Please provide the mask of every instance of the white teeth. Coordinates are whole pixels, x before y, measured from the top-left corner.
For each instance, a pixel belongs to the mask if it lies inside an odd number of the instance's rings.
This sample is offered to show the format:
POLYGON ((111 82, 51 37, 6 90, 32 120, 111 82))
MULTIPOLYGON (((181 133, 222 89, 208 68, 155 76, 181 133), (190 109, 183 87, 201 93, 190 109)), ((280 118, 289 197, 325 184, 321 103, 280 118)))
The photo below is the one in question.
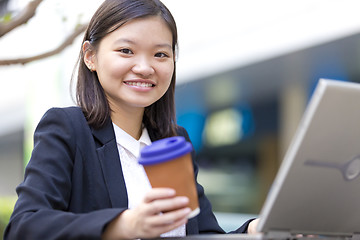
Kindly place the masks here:
POLYGON ((129 85, 141 87, 151 87, 154 86, 150 83, 136 82, 127 82, 128 86, 129 85))

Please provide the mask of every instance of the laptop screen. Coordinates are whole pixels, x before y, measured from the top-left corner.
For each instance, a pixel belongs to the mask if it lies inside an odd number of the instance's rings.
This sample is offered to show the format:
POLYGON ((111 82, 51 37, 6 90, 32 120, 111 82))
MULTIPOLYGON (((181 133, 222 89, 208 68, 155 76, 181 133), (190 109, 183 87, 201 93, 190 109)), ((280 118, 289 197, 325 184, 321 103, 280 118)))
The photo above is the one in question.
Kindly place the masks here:
POLYGON ((337 236, 350 236, 354 233, 360 232, 360 139, 360 84, 330 80, 321 79, 318 84, 310 100, 296 133, 286 154, 260 214, 259 231, 266 233, 274 231, 306 234, 317 234, 337 236))

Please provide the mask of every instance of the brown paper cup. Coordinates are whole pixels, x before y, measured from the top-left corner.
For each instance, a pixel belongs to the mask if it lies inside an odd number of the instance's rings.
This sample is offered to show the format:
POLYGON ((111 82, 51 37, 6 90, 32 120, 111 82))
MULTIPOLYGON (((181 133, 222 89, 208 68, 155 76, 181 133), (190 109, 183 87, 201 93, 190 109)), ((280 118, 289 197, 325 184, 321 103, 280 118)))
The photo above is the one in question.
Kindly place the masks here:
POLYGON ((153 144, 144 148, 141 152, 141 156, 138 162, 143 165, 152 187, 155 188, 162 188, 160 187, 173 188, 176 192, 176 196, 185 196, 189 198, 189 206, 192 211, 187 218, 191 218, 195 216, 200 212, 196 187, 195 182, 193 166, 191 155, 190 153, 192 150, 191 144, 187 142, 183 137, 172 137, 153 142, 153 144))

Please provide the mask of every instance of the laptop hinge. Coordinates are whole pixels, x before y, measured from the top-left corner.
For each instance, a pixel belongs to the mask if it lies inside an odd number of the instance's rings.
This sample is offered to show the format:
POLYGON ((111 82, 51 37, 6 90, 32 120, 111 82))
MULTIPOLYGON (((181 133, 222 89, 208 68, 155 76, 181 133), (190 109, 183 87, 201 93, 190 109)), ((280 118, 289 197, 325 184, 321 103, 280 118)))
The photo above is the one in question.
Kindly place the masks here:
POLYGON ((290 232, 286 231, 270 231, 266 233, 266 239, 273 239, 282 240, 291 239, 293 238, 290 232))
POLYGON ((352 236, 351 240, 360 240, 360 233, 354 233, 352 236))

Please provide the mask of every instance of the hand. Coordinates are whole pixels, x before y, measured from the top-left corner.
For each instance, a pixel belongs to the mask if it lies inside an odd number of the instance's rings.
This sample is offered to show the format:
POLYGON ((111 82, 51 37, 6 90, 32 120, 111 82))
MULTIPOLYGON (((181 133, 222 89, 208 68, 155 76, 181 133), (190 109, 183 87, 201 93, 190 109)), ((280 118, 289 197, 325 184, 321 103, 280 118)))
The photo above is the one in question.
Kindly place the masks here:
POLYGON ((103 239, 124 239, 147 238, 159 237, 163 233, 170 231, 182 225, 187 223, 187 217, 191 210, 188 206, 190 200, 186 197, 176 197, 174 189, 160 188, 154 188, 146 194, 141 204, 140 204, 135 208, 126 210, 111 222, 107 227, 103 235, 103 239))
POLYGON ((258 233, 257 228, 257 224, 258 226, 259 219, 255 219, 249 223, 248 228, 248 234, 254 234, 258 233))

